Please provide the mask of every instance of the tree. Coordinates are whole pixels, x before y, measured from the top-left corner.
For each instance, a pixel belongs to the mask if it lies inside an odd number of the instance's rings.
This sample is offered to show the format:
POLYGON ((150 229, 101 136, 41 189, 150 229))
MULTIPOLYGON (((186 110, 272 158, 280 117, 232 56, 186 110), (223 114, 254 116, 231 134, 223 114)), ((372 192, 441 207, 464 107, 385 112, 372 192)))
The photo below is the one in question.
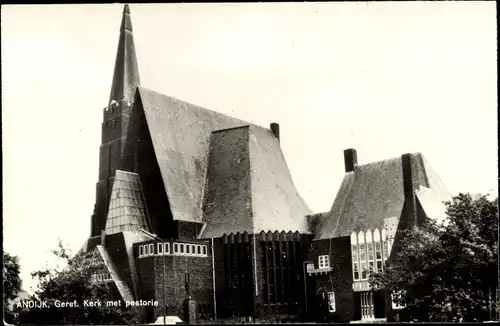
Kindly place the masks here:
POLYGON ((20 291, 21 291, 22 283, 20 276, 20 267, 19 260, 17 256, 13 256, 9 254, 4 251, 3 254, 3 288, 4 292, 3 295, 4 315, 4 319, 8 322, 14 322, 14 316, 13 312, 11 308, 11 303, 17 296, 20 291))
POLYGON ((58 248, 51 252, 67 265, 61 270, 46 267, 33 273, 33 277, 39 278, 39 287, 31 299, 48 303, 46 308, 24 309, 20 314, 20 323, 37 324, 125 324, 137 322, 136 315, 133 310, 125 307, 124 303, 119 300, 120 296, 113 281, 102 282, 96 281, 94 276, 107 271, 103 261, 96 256, 94 252, 85 253, 81 252, 72 257, 69 251, 60 241, 58 248), (55 302, 77 302, 77 307, 57 307, 55 302), (85 300, 97 302, 99 299, 103 306, 85 306, 85 300), (106 306, 107 301, 119 301, 120 306, 106 306))
POLYGON ((451 202, 446 203, 448 220, 446 224, 437 225, 433 220, 428 220, 418 228, 402 231, 399 250, 395 254, 395 259, 385 267, 383 271, 372 275, 370 281, 373 286, 391 293, 398 293, 394 300, 398 304, 406 307, 399 316, 407 320, 445 322, 468 321, 482 321, 494 318, 498 275, 497 259, 498 255, 498 198, 494 201, 489 200, 484 195, 474 201, 469 194, 460 194, 451 202))

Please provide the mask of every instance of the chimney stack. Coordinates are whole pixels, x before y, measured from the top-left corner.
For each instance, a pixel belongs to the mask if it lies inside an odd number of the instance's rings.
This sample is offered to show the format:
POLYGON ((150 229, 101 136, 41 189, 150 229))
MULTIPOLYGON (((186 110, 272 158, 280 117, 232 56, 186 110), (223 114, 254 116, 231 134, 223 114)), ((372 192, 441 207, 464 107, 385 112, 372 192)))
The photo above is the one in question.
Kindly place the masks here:
POLYGON ((280 141, 280 137, 279 124, 274 122, 270 124, 270 128, 276 138, 277 138, 278 142, 280 141))
POLYGON ((349 149, 344 150, 345 172, 350 172, 355 170, 358 164, 357 159, 357 153, 355 149, 351 148, 349 149))

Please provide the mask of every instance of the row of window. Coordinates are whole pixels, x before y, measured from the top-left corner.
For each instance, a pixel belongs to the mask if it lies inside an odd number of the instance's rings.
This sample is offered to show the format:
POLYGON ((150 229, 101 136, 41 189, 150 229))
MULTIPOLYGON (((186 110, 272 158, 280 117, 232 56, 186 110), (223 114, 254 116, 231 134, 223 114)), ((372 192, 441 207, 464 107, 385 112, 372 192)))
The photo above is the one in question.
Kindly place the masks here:
POLYGON ((383 261, 387 260, 389 252, 389 244, 386 240, 385 242, 379 242, 361 243, 357 245, 353 244, 351 248, 353 267, 353 276, 354 280, 367 280, 370 273, 383 271, 383 261))
POLYGON ((108 273, 96 273, 91 276, 91 280, 94 282, 101 282, 105 281, 112 280, 111 275, 108 273))
POLYGON ((182 243, 177 243, 156 243, 156 252, 155 249, 155 244, 153 243, 139 246, 139 257, 151 256, 156 255, 177 255, 192 256, 207 257, 207 245, 192 244, 182 243))

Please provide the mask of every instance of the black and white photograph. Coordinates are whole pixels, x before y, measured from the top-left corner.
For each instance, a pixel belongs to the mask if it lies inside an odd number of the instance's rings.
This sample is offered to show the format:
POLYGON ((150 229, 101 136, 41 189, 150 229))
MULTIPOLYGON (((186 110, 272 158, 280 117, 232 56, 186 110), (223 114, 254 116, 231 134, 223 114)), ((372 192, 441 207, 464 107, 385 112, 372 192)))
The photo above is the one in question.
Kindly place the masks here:
POLYGON ((1 5, 3 304, 3 325, 213 324, 336 323, 494 323, 500 320, 498 180, 497 15, 494 1, 441 1, 349 2, 152 3, 1 5))

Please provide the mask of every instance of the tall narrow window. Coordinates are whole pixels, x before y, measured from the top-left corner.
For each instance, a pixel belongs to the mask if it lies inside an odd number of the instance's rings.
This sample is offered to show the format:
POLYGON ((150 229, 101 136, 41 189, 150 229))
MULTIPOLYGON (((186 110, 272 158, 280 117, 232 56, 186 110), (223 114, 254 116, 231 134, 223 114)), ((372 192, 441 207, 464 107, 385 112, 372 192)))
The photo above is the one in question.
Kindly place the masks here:
POLYGON ((361 279, 364 280, 367 278, 367 274, 366 251, 365 244, 360 244, 359 247, 360 263, 361 275, 361 279))
POLYGON ((142 257, 143 255, 143 246, 141 246, 143 245, 139 246, 139 257, 142 257))
POLYGON ((193 244, 191 246, 191 253, 194 255, 196 255, 196 246, 197 245, 193 244))
POLYGON ((327 255, 322 255, 318 257, 319 268, 321 269, 324 268, 329 268, 330 266, 329 260, 329 256, 327 255))
POLYGON ((149 247, 148 245, 144 245, 144 256, 148 256, 149 254, 149 247))
POLYGON ((149 244, 149 255, 154 255, 154 243, 150 243, 152 244, 149 244))
POLYGON ((357 245, 352 245, 351 248, 352 253, 353 269, 353 276, 354 280, 359 280, 359 267, 358 254, 358 250, 357 245))
POLYGON ((381 248, 381 244, 380 242, 376 242, 375 245, 376 257, 376 271, 378 272, 382 271, 382 257, 381 248))
POLYGON ((157 254, 159 255, 163 255, 164 251, 163 243, 157 243, 157 254))
POLYGON ((201 247, 203 246, 200 245, 195 246, 197 247, 197 255, 201 255, 202 254, 201 251, 201 247))
POLYGON ((184 254, 185 253, 184 248, 185 245, 181 243, 179 246, 180 250, 179 251, 180 254, 184 254))
POLYGON ((205 255, 206 257, 207 253, 207 247, 205 244, 203 247, 203 255, 205 255))
POLYGON ((388 241, 384 241, 383 244, 384 248, 383 246, 384 252, 384 260, 387 260, 390 254, 389 249, 388 241))
POLYGON ((335 293, 333 292, 328 292, 328 304, 329 312, 334 312, 336 311, 335 300, 335 293))
POLYGON ((373 273, 374 269, 374 251, 373 244, 372 242, 367 244, 368 254, 368 270, 369 274, 373 273))
POLYGON ((178 243, 174 243, 173 246, 173 252, 174 254, 178 254, 179 250, 179 246, 178 243))
POLYGON ((170 254, 170 243, 165 243, 164 253, 166 254, 170 254))
POLYGON ((186 244, 186 253, 188 256, 191 252, 190 253, 191 246, 188 244, 186 244))

